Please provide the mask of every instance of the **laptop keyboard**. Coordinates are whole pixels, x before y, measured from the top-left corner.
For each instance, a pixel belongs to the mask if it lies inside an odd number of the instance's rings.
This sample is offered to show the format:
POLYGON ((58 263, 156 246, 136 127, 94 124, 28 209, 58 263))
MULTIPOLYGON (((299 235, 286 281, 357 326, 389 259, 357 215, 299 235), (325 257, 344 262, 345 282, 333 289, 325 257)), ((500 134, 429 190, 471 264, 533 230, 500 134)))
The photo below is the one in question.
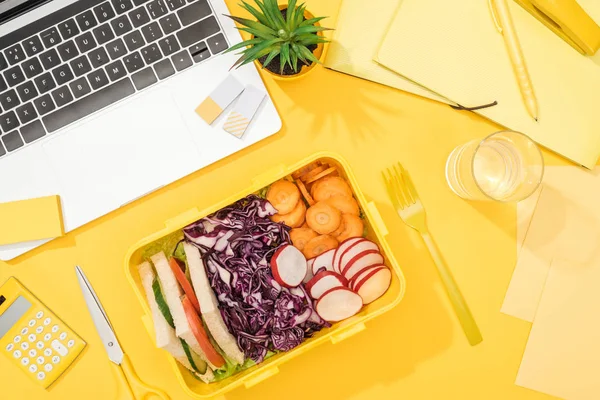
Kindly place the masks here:
POLYGON ((176 74, 227 49, 228 45, 208 0, 80 0, 31 24, 0 38, 0 157, 5 156, 47 135, 176 74))

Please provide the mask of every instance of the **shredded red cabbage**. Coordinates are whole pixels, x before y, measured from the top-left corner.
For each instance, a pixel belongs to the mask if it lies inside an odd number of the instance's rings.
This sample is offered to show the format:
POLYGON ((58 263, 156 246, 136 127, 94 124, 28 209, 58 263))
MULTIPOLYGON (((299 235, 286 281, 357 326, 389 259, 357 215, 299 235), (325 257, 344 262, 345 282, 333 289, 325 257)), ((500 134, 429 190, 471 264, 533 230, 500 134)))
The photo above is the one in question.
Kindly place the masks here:
POLYGON ((269 266, 272 255, 282 245, 290 243, 289 227, 271 221, 268 217, 278 212, 269 202, 254 195, 250 195, 223 209, 184 228, 185 239, 197 246, 201 251, 212 287, 218 299, 221 313, 230 332, 237 338, 238 344, 247 357, 260 363, 269 351, 287 351, 297 346, 313 334, 329 324, 320 318, 314 309, 312 301, 302 286, 288 290, 277 283, 273 277, 269 266))

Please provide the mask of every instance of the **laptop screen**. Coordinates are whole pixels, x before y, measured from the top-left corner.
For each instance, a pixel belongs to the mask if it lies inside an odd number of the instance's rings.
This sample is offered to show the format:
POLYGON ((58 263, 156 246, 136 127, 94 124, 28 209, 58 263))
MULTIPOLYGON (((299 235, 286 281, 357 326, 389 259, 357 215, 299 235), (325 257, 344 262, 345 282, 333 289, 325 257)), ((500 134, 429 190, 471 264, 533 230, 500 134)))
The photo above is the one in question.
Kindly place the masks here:
POLYGON ((20 15, 51 0, 0 0, 0 24, 5 22, 20 15))

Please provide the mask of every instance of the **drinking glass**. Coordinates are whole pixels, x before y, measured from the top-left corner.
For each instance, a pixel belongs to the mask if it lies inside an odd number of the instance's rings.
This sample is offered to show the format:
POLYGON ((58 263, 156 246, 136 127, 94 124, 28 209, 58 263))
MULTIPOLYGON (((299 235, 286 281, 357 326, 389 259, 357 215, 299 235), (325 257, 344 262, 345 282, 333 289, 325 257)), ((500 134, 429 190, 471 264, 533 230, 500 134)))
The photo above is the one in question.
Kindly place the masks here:
POLYGON ((541 183, 544 171, 544 164, 543 157, 539 148, 531 139, 522 133, 511 131, 501 131, 492 134, 482 140, 474 140, 455 148, 450 155, 446 164, 446 179, 452 191, 463 199, 472 200, 491 200, 503 202, 513 202, 522 200, 534 193, 541 183))

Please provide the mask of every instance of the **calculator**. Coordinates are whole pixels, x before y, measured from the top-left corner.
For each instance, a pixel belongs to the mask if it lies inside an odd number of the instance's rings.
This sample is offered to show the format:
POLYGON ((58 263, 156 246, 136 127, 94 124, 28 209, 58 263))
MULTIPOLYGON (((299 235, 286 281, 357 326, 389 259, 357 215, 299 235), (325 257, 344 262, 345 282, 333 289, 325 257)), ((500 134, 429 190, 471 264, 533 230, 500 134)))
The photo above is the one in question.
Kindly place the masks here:
POLYGON ((86 343, 52 312, 45 306, 15 278, 11 277, 0 289, 0 352, 38 384, 46 389, 61 376, 75 360, 85 347, 86 343))

